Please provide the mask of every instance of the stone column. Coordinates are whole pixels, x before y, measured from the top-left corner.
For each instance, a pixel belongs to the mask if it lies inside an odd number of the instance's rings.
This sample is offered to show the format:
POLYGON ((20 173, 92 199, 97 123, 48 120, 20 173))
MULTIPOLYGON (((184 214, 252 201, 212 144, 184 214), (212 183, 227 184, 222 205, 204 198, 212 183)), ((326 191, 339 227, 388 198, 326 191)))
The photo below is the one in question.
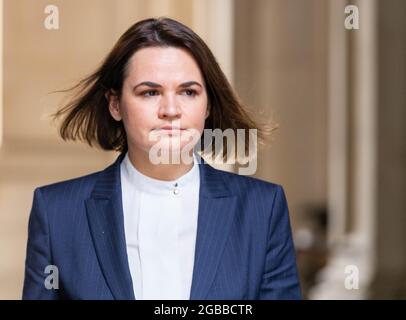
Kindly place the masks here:
POLYGON ((389 1, 377 1, 378 23, 378 70, 379 78, 377 124, 377 184, 376 199, 378 213, 376 223, 376 271, 371 293, 372 298, 391 299, 406 299, 406 194, 406 95, 405 91, 406 77, 406 22, 405 18, 406 10, 406 2, 401 0, 393 0, 389 1))
POLYGON ((368 291, 372 279, 374 264, 374 223, 376 219, 376 142, 376 100, 375 96, 377 72, 376 67, 376 1, 356 1, 360 14, 360 29, 345 30, 344 25, 344 9, 348 2, 331 0, 330 9, 329 91, 329 173, 328 177, 329 185, 328 201, 329 225, 328 231, 329 257, 327 264, 318 275, 318 282, 309 293, 309 299, 360 299, 368 297, 368 291), (353 275, 355 282, 347 281, 353 275))

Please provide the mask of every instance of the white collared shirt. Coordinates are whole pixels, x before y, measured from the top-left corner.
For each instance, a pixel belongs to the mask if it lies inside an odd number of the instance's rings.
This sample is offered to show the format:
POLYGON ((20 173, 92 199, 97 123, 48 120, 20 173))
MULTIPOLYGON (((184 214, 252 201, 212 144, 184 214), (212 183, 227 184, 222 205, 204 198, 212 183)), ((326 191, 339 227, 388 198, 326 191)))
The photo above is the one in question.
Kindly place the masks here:
POLYGON ((120 166, 124 221, 128 259, 136 299, 143 300, 161 299, 186 300, 190 298, 190 294, 194 262, 198 212, 200 180, 199 168, 195 153, 193 168, 176 180, 170 181, 157 180, 144 175, 133 166, 127 153, 120 166))

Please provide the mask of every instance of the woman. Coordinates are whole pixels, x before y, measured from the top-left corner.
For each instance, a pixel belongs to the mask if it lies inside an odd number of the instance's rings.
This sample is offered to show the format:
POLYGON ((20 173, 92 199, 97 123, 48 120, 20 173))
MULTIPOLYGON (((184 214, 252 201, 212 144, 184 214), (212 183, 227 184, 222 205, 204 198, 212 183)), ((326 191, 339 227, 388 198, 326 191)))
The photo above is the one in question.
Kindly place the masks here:
MULTIPOLYGON (((73 88, 79 92, 77 98, 57 112, 55 116, 65 116, 59 132, 64 139, 80 139, 105 149, 120 151, 117 160, 105 170, 82 177, 37 188, 30 216, 23 299, 300 299, 300 291, 286 200, 281 186, 249 177, 217 170, 207 164, 192 147, 200 145, 207 129, 252 129, 257 127, 236 97, 209 48, 192 30, 178 22, 167 18, 141 20, 125 32, 99 68, 73 88)), ((258 137, 263 138, 264 131, 258 127, 258 137)))

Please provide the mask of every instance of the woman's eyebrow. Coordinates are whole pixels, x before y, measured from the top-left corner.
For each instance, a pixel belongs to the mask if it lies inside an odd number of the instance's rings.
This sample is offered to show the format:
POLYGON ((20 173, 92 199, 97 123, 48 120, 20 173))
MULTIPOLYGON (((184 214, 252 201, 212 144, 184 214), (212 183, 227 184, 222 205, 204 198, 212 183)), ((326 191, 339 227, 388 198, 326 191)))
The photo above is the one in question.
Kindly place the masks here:
POLYGON ((203 86, 198 82, 196 81, 190 81, 180 84, 180 87, 184 87, 183 88, 192 86, 193 85, 197 85, 201 87, 203 86))
POLYGON ((145 81, 140 83, 135 86, 134 86, 133 90, 134 90, 140 86, 147 86, 153 88, 158 88, 163 87, 160 84, 148 81, 145 81))
MULTIPOLYGON (((163 86, 159 84, 149 81, 144 81, 134 86, 133 90, 134 90, 140 86, 147 86, 153 88, 160 88, 163 86)), ((197 85, 201 87, 203 86, 199 83, 200 82, 195 81, 188 81, 178 85, 183 88, 192 86, 193 85, 197 85)))

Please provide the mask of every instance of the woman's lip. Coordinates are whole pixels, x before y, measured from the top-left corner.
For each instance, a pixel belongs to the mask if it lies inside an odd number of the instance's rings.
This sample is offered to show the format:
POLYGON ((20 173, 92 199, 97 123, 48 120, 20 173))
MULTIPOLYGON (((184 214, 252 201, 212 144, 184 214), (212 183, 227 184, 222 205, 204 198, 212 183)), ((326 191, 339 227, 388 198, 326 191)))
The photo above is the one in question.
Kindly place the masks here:
POLYGON ((182 135, 182 131, 185 131, 185 129, 175 128, 160 128, 158 131, 162 132, 160 133, 165 133, 165 135, 172 136, 182 135))
POLYGON ((159 129, 167 131, 182 130, 186 130, 182 128, 176 128, 168 127, 164 127, 159 129))

